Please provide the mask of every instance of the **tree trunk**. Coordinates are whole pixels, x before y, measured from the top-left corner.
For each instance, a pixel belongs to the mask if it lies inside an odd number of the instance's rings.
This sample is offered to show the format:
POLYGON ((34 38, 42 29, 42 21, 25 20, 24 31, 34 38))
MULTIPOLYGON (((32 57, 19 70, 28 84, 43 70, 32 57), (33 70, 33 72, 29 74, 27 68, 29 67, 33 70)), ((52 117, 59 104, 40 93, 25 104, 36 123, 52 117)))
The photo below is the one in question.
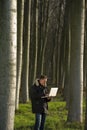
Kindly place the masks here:
POLYGON ((86 78, 86 87, 85 85, 86 89, 86 105, 85 118, 85 123, 84 130, 87 130, 87 0, 86 1, 86 17, 85 22, 86 26, 85 31, 85 66, 86 70, 85 68, 86 78))
POLYGON ((22 81, 21 85, 22 87, 21 88, 22 100, 25 104, 28 100, 29 102, 29 81, 28 83, 29 77, 29 58, 30 44, 30 14, 31 4, 31 0, 27 0, 26 2, 25 0, 24 13, 24 36, 23 51, 23 61, 22 76, 22 81))
POLYGON ((38 38, 38 34, 36 34, 38 30, 37 31, 38 25, 38 16, 36 16, 36 13, 38 15, 38 11, 37 0, 32 0, 31 3, 31 37, 30 52, 30 69, 29 73, 30 71, 30 76, 29 80, 30 80, 29 86, 31 86, 31 85, 34 81, 35 79, 33 78, 36 78, 35 74, 36 76, 36 71, 37 67, 36 69, 37 63, 37 46, 36 46, 38 41, 36 41, 38 38))
POLYGON ((71 33, 70 28, 70 19, 69 21, 70 17, 70 10, 69 12, 70 8, 70 5, 69 7, 70 3, 70 0, 67 0, 65 14, 65 27, 64 25, 65 31, 65 41, 66 45, 65 52, 65 65, 64 63, 65 67, 65 79, 64 94, 64 98, 66 101, 66 106, 68 109, 69 105, 69 95, 70 97, 69 90, 70 86, 69 85, 69 79, 70 75, 69 77, 70 71, 70 48, 71 40, 71 36, 70 31, 71 33))
POLYGON ((37 70, 37 60, 38 48, 38 0, 36 0, 36 17, 35 15, 36 23, 36 31, 35 35, 36 33, 36 38, 35 51, 35 58, 34 69, 34 73, 33 82, 36 78, 37 70))
POLYGON ((0 34, 0 130, 13 130, 14 126, 14 121, 15 103, 15 99, 16 81, 16 60, 17 40, 17 1, 15 0, 14 1, 10 0, 0 0, 0 34))
POLYGON ((38 77, 41 73, 41 47, 42 43, 41 45, 42 39, 42 10, 43 4, 43 0, 38 0, 38 47, 37 60, 37 75, 38 77))
POLYGON ((69 108, 68 117, 68 121, 77 121, 82 122, 83 111, 82 107, 83 103, 83 57, 84 41, 84 22, 85 16, 84 14, 85 0, 82 0, 78 1, 80 0, 74 1, 72 0, 71 11, 71 56, 70 73, 70 99, 69 108))
POLYGON ((15 106, 16 104, 16 109, 18 109, 19 105, 19 96, 20 90, 21 80, 22 66, 22 60, 23 46, 23 26, 24 12, 24 0, 18 0, 17 3, 17 21, 18 19, 17 24, 17 76, 16 91, 16 102, 15 106))
POLYGON ((43 75, 44 71, 44 67, 45 63, 44 65, 45 61, 45 52, 47 44, 47 37, 49 24, 49 17, 48 19, 49 13, 49 0, 48 0, 44 2, 43 7, 43 32, 42 33, 43 37, 42 38, 43 44, 42 49, 43 47, 42 52, 41 62, 42 60, 41 65, 41 72, 43 75))
POLYGON ((67 29, 66 36, 66 49, 65 62, 65 82, 64 93, 64 97, 66 101, 66 103, 67 109, 69 106, 69 100, 70 96, 69 91, 70 85, 69 87, 70 73, 70 45, 71 41, 70 36, 70 29, 69 24, 67 29))

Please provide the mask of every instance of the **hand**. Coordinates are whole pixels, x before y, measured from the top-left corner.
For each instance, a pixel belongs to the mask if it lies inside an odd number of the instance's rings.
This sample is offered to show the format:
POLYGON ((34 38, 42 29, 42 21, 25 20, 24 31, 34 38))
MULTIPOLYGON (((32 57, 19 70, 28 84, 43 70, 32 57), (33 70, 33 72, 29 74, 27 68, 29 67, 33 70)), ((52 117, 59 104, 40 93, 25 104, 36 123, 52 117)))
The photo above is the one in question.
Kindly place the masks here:
POLYGON ((46 94, 45 97, 49 97, 49 94, 46 94))
POLYGON ((48 96, 47 99, 50 100, 53 98, 50 96, 48 96))

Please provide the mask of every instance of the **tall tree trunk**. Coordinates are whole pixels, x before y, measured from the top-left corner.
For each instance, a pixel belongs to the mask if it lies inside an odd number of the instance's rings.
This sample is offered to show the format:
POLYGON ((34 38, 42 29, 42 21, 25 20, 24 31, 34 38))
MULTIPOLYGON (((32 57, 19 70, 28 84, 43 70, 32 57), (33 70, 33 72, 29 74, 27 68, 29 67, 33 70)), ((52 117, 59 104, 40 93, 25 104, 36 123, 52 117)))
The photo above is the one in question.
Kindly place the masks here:
POLYGON ((14 126, 14 121, 15 103, 15 99, 16 81, 16 62, 17 38, 17 1, 15 0, 14 1, 10 0, 0 0, 0 34, 0 130, 13 130, 14 126))
POLYGON ((22 87, 21 88, 22 100, 25 104, 29 99, 29 81, 28 83, 29 77, 29 58, 30 44, 30 14, 31 4, 31 0, 27 0, 25 1, 24 12, 24 36, 23 51, 23 61, 22 76, 22 80, 21 85, 22 87))
POLYGON ((43 29, 42 36, 43 34, 42 41, 42 45, 41 58, 41 72, 43 75, 44 71, 44 67, 45 57, 45 53, 47 42, 47 36, 48 32, 49 20, 48 15, 49 17, 49 0, 48 0, 44 2, 43 7, 43 29))
POLYGON ((38 0, 38 47, 37 60, 37 75, 38 77, 41 73, 41 47, 42 43, 41 45, 42 39, 42 10, 43 4, 43 0, 41 1, 42 0, 38 0))
POLYGON ((53 51, 53 57, 54 59, 53 60, 55 61, 53 62, 54 65, 53 64, 54 68, 53 68, 53 71, 55 71, 55 73, 53 72, 55 75, 54 75, 55 77, 54 78, 55 78, 55 84, 59 85, 59 83, 57 84, 57 79, 58 79, 58 67, 59 67, 59 64, 58 64, 58 55, 57 54, 59 54, 58 50, 57 50, 58 46, 60 46, 60 45, 58 45, 58 30, 59 30, 59 26, 57 25, 57 27, 56 27, 55 39, 57 40, 55 41, 56 43, 55 43, 54 51, 53 51), (55 63, 54 62, 55 62, 55 63), (55 65, 55 66, 54 66, 55 65))
POLYGON ((30 81, 29 85, 30 83, 30 87, 31 85, 34 81, 36 77, 37 65, 37 49, 38 45, 37 47, 38 39, 38 0, 32 0, 31 3, 31 38, 30 51, 31 49, 30 54, 30 79, 29 77, 30 81), (37 17, 36 15, 37 13, 37 17))
POLYGON ((16 104, 15 105, 17 110, 19 106, 19 96, 20 90, 21 80, 22 66, 22 60, 23 46, 23 27, 24 13, 24 0, 18 0, 17 3, 17 76, 16 91, 16 104))
POLYGON ((68 109, 69 103, 69 86, 70 88, 69 83, 69 79, 70 75, 69 77, 70 71, 70 48, 71 40, 71 36, 70 31, 71 33, 70 28, 70 19, 69 21, 70 15, 70 10, 69 12, 70 8, 70 5, 69 7, 70 3, 70 0, 67 0, 65 14, 65 28, 64 26, 65 30, 65 41, 66 45, 65 52, 65 79, 64 94, 64 98, 66 101, 66 105, 68 109))
POLYGON ((35 80, 37 73, 37 60, 38 48, 38 0, 36 0, 36 17, 35 15, 36 23, 36 31, 35 35, 36 33, 36 38, 35 51, 35 58, 34 69, 34 73, 33 82, 35 80))
POLYGON ((86 13, 85 26, 86 24, 85 33, 85 67, 86 71, 85 69, 86 77, 86 87, 85 85, 86 89, 86 105, 85 118, 85 123, 84 130, 87 130, 87 0, 86 1, 86 13))
POLYGON ((69 90, 70 86, 69 85, 70 71, 70 45, 71 41, 70 34, 70 28, 68 24, 68 28, 65 30, 67 31, 66 34, 66 50, 65 63, 65 82, 64 93, 64 97, 66 101, 66 105, 68 109, 69 106, 69 95, 70 97, 69 90))
POLYGON ((60 89, 62 86, 62 77, 61 73, 62 75, 61 70, 62 70, 61 61, 61 51, 62 39, 62 35, 64 23, 64 19, 65 5, 65 0, 64 1, 60 1, 59 10, 59 14, 58 27, 59 25, 58 30, 58 35, 57 33, 58 37, 58 43, 59 43, 57 47, 57 53, 58 51, 57 56, 57 84, 59 84, 60 89))
POLYGON ((84 13, 85 5, 85 0, 82 0, 78 1, 80 0, 74 1, 72 0, 71 9, 71 56, 70 73, 70 101, 69 105, 68 120, 71 121, 77 121, 82 122, 83 111, 82 107, 83 103, 83 56, 84 40, 84 21, 85 17, 84 13))

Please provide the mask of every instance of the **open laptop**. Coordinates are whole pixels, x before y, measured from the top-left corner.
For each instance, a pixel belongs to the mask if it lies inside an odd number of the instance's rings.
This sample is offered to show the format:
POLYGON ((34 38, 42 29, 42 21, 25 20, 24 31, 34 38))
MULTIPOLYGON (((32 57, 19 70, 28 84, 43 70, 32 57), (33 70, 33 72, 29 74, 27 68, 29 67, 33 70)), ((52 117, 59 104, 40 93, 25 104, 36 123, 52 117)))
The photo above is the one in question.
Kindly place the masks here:
POLYGON ((41 98, 51 97, 55 97, 57 95, 58 89, 57 87, 53 87, 55 88, 51 88, 48 96, 44 96, 41 98))
POLYGON ((49 97, 55 97, 57 95, 58 89, 56 86, 55 88, 51 88, 50 90, 49 97))

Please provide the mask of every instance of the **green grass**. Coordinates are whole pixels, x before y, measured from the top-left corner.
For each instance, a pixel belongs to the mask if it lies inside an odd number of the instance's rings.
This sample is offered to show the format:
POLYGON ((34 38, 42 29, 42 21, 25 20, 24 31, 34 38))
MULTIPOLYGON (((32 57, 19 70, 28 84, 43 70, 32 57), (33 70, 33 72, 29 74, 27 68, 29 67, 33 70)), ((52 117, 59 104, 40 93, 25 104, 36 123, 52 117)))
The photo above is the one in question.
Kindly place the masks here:
MULTIPOLYGON (((45 126, 45 130, 83 130, 83 125, 78 123, 67 123, 67 114, 66 105, 64 101, 51 101, 49 104, 49 112, 47 116, 45 126)), ((16 111, 15 122, 15 130, 33 130, 34 122, 34 114, 32 114, 31 105, 30 101, 28 104, 20 104, 19 109, 20 110, 16 111)))

